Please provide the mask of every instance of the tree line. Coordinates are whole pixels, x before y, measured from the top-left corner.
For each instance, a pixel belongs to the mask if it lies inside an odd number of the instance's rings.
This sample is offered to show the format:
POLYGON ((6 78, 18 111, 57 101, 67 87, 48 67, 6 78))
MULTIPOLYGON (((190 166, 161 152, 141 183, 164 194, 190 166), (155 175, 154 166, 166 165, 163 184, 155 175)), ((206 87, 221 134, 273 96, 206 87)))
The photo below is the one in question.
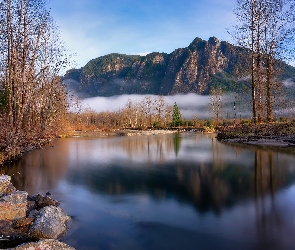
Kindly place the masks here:
POLYGON ((72 112, 69 116, 70 118, 69 124, 75 124, 75 129, 80 130, 87 129, 100 129, 107 130, 116 128, 121 129, 127 128, 134 129, 163 128, 176 127, 182 125, 192 125, 196 123, 192 121, 186 121, 182 119, 178 104, 171 105, 166 102, 164 96, 147 96, 140 100, 133 101, 129 99, 123 108, 119 109, 116 111, 110 111, 96 112, 90 109, 82 110, 79 107, 76 112, 72 112))

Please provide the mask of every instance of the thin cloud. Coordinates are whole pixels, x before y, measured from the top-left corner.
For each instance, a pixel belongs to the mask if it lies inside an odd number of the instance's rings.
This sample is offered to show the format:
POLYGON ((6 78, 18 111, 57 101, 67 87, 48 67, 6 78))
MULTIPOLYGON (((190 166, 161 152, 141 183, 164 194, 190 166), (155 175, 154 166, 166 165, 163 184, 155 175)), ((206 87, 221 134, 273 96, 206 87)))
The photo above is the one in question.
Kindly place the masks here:
POLYGON ((287 79, 283 81, 283 85, 286 87, 294 87, 295 86, 295 82, 290 78, 288 79, 287 79))

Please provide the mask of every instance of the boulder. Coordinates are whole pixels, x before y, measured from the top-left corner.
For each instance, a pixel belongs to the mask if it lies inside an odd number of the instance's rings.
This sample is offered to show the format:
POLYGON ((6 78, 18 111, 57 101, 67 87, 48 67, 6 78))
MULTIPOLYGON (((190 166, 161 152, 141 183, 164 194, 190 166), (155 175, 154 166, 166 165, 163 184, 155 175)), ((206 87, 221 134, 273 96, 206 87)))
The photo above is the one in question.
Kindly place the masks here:
POLYGON ((24 219, 20 219, 15 221, 13 226, 15 227, 13 228, 21 228, 26 227, 31 225, 34 219, 35 218, 22 218, 24 219))
POLYGON ((10 184, 11 178, 10 176, 6 175, 0 175, 0 197, 1 195, 1 194, 5 193, 10 184))
POLYGON ((15 187, 14 187, 12 183, 10 183, 5 192, 6 196, 7 195, 11 194, 17 191, 15 187))
POLYGON ((12 193, 1 197, 0 200, 0 202, 8 202, 14 204, 23 203, 27 203, 27 199, 28 193, 24 191, 16 191, 12 193))
MULTIPOLYGON (((7 195, 5 195, 0 198, 0 220, 13 220, 22 218, 26 217, 27 207, 27 199, 28 193, 24 191, 17 191, 7 195)), ((10 185, 8 184, 6 188, 10 185)))
POLYGON ((47 206, 58 206, 59 204, 59 202, 50 198, 49 196, 44 196, 40 194, 39 193, 36 197, 36 205, 37 209, 40 209, 47 206))
POLYGON ((38 211, 35 217, 35 219, 29 230, 29 235, 32 237, 40 239, 56 239, 64 234, 67 230, 67 224, 70 219, 70 217, 59 207, 51 206, 47 206, 38 211))
POLYGON ((75 250, 75 248, 71 247, 64 243, 60 242, 56 240, 52 240, 46 239, 48 240, 42 240, 38 242, 34 242, 28 243, 23 244, 15 248, 9 249, 12 250, 75 250))

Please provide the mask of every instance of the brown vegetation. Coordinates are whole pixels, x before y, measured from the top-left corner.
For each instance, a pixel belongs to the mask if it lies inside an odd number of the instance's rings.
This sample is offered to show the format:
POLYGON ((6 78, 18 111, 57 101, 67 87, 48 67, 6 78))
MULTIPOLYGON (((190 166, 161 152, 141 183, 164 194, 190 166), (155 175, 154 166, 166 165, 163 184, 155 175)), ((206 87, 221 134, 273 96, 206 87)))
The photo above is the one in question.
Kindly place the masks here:
POLYGON ((0 63, 0 124, 1 128, 0 135, 0 163, 7 159, 13 159, 21 155, 23 152, 40 146, 56 133, 56 129, 59 125, 59 119, 65 114, 67 106, 67 99, 65 90, 61 82, 59 75, 64 66, 68 65, 68 61, 65 55, 64 50, 60 41, 57 29, 54 25, 52 20, 43 0, 30 1, 24 0, 6 0, 1 2, 0 11, 0 50, 1 54, 0 63))
POLYGON ((295 122, 282 122, 284 123, 250 124, 242 124, 234 126, 232 126, 220 127, 219 129, 217 138, 220 140, 230 139, 239 138, 237 139, 242 139, 242 138, 250 140, 257 139, 264 137, 271 137, 280 136, 295 135, 295 122))
MULTIPOLYGON (((148 96, 143 99, 135 102, 128 100, 125 106, 121 109, 114 111, 104 111, 99 113, 89 109, 82 111, 77 107, 78 111, 69 113, 65 122, 63 128, 68 128, 63 131, 65 134, 61 136, 71 135, 73 131, 80 131, 113 132, 119 130, 136 130, 159 129, 171 129, 175 128, 180 129, 194 129, 203 130, 205 126, 211 129, 213 122, 206 120, 200 120, 195 117, 189 120, 182 119, 178 108, 175 102, 174 106, 173 106, 166 103, 163 96, 148 96)), ((220 123, 224 122, 220 118, 220 123)), ((228 121, 228 123, 233 123, 233 121, 228 121)))
POLYGON ((98 113, 91 110, 86 110, 83 112, 70 113, 69 117, 70 123, 75 125, 75 130, 86 130, 99 129, 103 131, 108 131, 112 129, 136 129, 159 128, 165 128, 169 127, 172 121, 173 108, 165 102, 163 96, 154 97, 148 96, 142 100, 137 102, 133 102, 129 99, 125 106, 125 107, 119 110, 115 111, 107 111, 98 113))

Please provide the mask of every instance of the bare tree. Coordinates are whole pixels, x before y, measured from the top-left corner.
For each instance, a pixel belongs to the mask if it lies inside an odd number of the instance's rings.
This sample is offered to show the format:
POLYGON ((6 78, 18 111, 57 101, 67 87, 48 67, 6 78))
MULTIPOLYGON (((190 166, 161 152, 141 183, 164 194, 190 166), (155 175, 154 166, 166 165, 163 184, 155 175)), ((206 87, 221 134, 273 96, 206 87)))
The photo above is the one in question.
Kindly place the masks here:
POLYGON ((257 112, 256 97, 257 85, 255 77, 255 69, 256 65, 255 54, 256 50, 255 46, 256 36, 256 22, 255 18, 257 10, 256 0, 237 0, 236 5, 234 12, 238 21, 238 25, 234 27, 234 30, 233 34, 234 38, 240 46, 245 47, 250 49, 251 53, 251 70, 250 68, 251 76, 251 90, 252 104, 253 122, 256 123, 257 121, 257 112))
POLYGON ((0 51, 1 49, 0 66, 1 87, 4 91, 6 96, 5 112, 7 121, 11 128, 12 136, 15 140, 26 135, 32 130, 40 136, 57 121, 58 115, 62 114, 67 108, 66 92, 61 82, 59 75, 69 62, 59 36, 57 28, 54 24, 47 9, 45 0, 2 0, 0 3, 0 51))
POLYGON ((151 127, 151 124, 156 121, 158 122, 160 127, 164 128, 172 124, 173 110, 173 106, 166 104, 163 96, 156 97, 146 96, 144 99, 133 102, 129 99, 123 108, 113 112, 107 111, 97 113, 93 111, 87 109, 83 111, 78 108, 76 113, 72 112, 70 115, 70 123, 74 125, 75 129, 89 129, 98 128, 104 130, 115 128, 139 128, 139 129, 151 127))
POLYGON ((162 118, 164 114, 163 115, 164 111, 165 101, 164 96, 158 96, 155 102, 155 107, 156 113, 157 119, 156 117, 159 126, 162 126, 163 124, 162 118))
POLYGON ((266 73, 265 74, 266 110, 266 117, 269 122, 273 120, 273 103, 274 105, 273 96, 276 94, 275 91, 279 85, 277 76, 279 72, 278 62, 277 64, 275 60, 280 60, 289 59, 290 54, 285 54, 293 49, 288 48, 294 40, 294 33, 295 29, 294 22, 294 1, 286 0, 274 0, 272 1, 264 1, 265 9, 263 32, 264 45, 263 49, 265 69, 266 73))
POLYGON ((219 88, 217 89, 214 88, 210 90, 210 101, 212 116, 212 120, 216 120, 216 125, 218 125, 221 118, 222 118, 223 106, 223 93, 222 89, 219 88))
POLYGON ((239 24, 235 27, 234 38, 238 40, 238 44, 249 49, 251 53, 251 79, 252 111, 254 123, 261 122, 266 114, 267 122, 273 119, 272 109, 273 105, 272 97, 276 86, 275 82, 277 81, 278 72, 275 66, 278 65, 279 60, 286 59, 286 53, 289 43, 293 41, 294 29, 294 1, 288 0, 276 0, 272 1, 264 0, 237 0, 235 12, 239 24), (264 108, 266 105, 266 113, 264 108))
POLYGON ((150 127, 152 126, 152 100, 151 96, 146 96, 144 99, 145 108, 144 111, 145 109, 145 113, 148 123, 147 121, 147 126, 150 127))

